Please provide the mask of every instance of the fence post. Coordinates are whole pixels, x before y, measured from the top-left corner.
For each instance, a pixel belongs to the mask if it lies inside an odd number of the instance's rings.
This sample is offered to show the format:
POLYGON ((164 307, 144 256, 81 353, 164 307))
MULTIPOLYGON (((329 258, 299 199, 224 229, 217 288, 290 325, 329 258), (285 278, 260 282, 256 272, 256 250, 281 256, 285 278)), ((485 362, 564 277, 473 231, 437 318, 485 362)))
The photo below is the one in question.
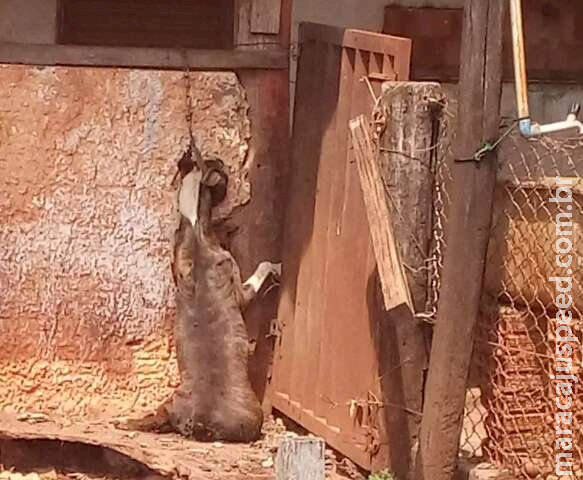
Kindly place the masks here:
POLYGON ((465 0, 459 93, 458 129, 456 133, 456 160, 453 175, 454 181, 444 265, 437 320, 435 325, 416 465, 416 480, 451 480, 456 471, 463 418, 466 385, 472 350, 474 329, 478 316, 492 212, 497 166, 496 152, 488 152, 477 161, 469 161, 484 144, 495 140, 499 137, 500 104, 502 73, 502 40, 505 0, 465 0))

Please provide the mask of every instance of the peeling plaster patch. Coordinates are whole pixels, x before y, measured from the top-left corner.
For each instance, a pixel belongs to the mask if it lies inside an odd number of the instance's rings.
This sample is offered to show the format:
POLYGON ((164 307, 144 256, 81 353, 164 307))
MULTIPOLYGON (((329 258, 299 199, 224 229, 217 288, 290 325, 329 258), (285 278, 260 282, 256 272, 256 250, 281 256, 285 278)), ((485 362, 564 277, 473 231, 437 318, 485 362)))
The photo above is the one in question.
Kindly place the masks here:
POLYGON ((194 107, 193 130, 196 141, 204 158, 215 157, 225 160, 230 176, 226 201, 212 213, 218 218, 225 218, 238 206, 246 204, 251 199, 251 188, 247 178, 249 168, 247 155, 249 148, 248 140, 251 136, 251 126, 248 116, 249 106, 246 100, 244 90, 235 75, 230 73, 196 73, 191 75, 191 100, 194 107), (197 128, 202 124, 206 124, 209 128, 197 128))
MULTIPOLYGON (((177 378, 173 351, 169 348, 174 314, 174 290, 170 267, 176 222, 175 193, 170 184, 178 160, 188 144, 184 75, 174 72, 52 68, 40 69, 16 66, 0 66, 0 351, 0 408, 33 409, 82 415, 105 409, 121 410, 138 402, 145 410, 154 408, 168 395, 177 378)), ((247 149, 250 130, 245 94, 234 73, 192 73, 193 127, 196 140, 204 156, 221 158, 232 174, 227 200, 219 213, 222 217, 249 200, 247 149)))

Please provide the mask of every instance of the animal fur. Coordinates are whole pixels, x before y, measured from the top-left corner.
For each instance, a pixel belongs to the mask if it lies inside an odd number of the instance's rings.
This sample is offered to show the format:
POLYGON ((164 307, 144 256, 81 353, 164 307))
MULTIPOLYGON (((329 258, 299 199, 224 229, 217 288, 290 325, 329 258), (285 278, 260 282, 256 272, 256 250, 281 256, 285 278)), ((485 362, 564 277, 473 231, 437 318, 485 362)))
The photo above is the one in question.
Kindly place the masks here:
POLYGON ((189 166, 183 157, 179 165, 182 182, 179 194, 180 225, 176 234, 175 255, 172 269, 177 289, 177 315, 175 327, 175 339, 181 383, 170 399, 160 407, 156 413, 139 420, 130 420, 117 426, 125 429, 166 432, 173 431, 204 441, 250 442, 259 438, 263 421, 261 405, 251 387, 248 375, 249 341, 242 313, 245 307, 255 296, 268 276, 280 274, 280 266, 266 262, 260 264, 254 275, 243 284, 239 268, 230 252, 221 246, 211 221, 212 208, 224 199, 228 179, 216 161, 202 162, 203 172, 195 166, 189 166))

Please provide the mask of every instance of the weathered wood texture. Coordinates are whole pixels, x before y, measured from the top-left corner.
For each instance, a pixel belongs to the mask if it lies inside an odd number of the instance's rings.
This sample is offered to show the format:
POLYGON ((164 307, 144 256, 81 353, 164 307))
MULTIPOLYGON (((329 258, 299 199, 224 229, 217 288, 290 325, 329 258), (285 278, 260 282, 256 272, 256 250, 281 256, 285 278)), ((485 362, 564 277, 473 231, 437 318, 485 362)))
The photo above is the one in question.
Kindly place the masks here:
POLYGON ((122 47, 66 45, 38 45, 0 42, 0 63, 9 64, 21 64, 45 66, 80 66, 146 68, 174 70, 184 70, 187 66, 192 70, 258 69, 288 69, 288 56, 286 50, 275 48, 259 52, 235 50, 208 50, 136 47, 122 47))
POLYGON ((434 83, 422 83, 392 82, 383 84, 382 101, 387 119, 387 124, 381 139, 380 164, 392 214, 394 227, 402 258, 405 265, 409 288, 413 302, 412 306, 414 311, 420 313, 426 310, 428 277, 428 263, 432 238, 432 210, 435 163, 437 157, 436 140, 438 135, 439 119, 442 114, 440 102, 444 95, 439 85, 434 83))
MULTIPOLYGON (((283 224, 282 215, 289 149, 289 85, 286 71, 255 71, 239 73, 239 77, 246 91, 252 128, 248 154, 249 170, 248 180, 252 187, 250 202, 234 214, 232 221, 238 230, 233 239, 231 251, 239 263, 244 278, 248 278, 260 261, 279 261, 281 254, 281 232, 283 224)), ((266 410, 270 408, 269 400, 265 394, 272 361, 274 339, 270 334, 270 325, 277 315, 278 289, 272 289, 265 297, 249 306, 244 314, 250 338, 256 347, 249 364, 252 385, 259 398, 264 401, 266 410)))
POLYGON ((362 121, 352 122, 353 138, 358 131, 359 144, 367 145, 368 155, 358 155, 362 148, 355 148, 381 283, 384 290, 390 292, 397 285, 404 285, 406 291, 398 290, 406 297, 404 301, 387 303, 387 294, 385 298, 386 313, 376 336, 387 433, 394 440, 390 443, 400 454, 392 457, 391 468, 402 478, 406 478, 412 465, 414 447, 417 441, 422 408, 424 373, 427 366, 427 334, 424 327, 414 316, 426 309, 429 284, 427 262, 430 255, 432 224, 432 202, 436 131, 441 110, 437 106, 442 96, 441 88, 436 84, 392 82, 383 84, 381 104, 386 121, 378 150, 372 147, 368 127, 362 121), (367 201, 373 195, 376 201, 367 201), (402 405, 400 409, 389 406, 402 405), (384 255, 377 253, 384 250, 384 255))
POLYGON ((392 82, 383 84, 381 102, 387 123, 381 138, 380 163, 387 201, 390 207, 394 232, 404 266, 412 303, 408 308, 404 307, 388 312, 379 332, 379 357, 382 361, 380 370, 384 401, 389 405, 404 405, 404 409, 389 408, 385 410, 387 429, 394 445, 400 445, 400 456, 390 466, 402 478, 406 478, 412 468, 419 432, 423 402, 423 390, 428 361, 429 328, 416 318, 415 314, 425 312, 429 293, 429 261, 432 244, 432 209, 435 168, 434 162, 437 158, 436 142, 438 138, 439 118, 444 114, 439 107, 443 94, 440 86, 433 83, 392 82))
MULTIPOLYGON (((232 243, 232 251, 240 266, 244 276, 251 274, 257 263, 266 260, 277 261, 281 255, 284 201, 286 192, 289 154, 289 73, 287 63, 286 68, 276 71, 239 71, 239 77, 247 92, 252 126, 252 134, 248 156, 250 164, 249 180, 252 186, 251 202, 234 215, 233 221, 239 230, 232 243)), ((272 289, 261 302, 255 302, 244 312, 249 336, 255 347, 249 364, 250 376, 253 388, 262 401, 266 415, 271 409, 271 399, 268 382, 272 368, 274 340, 271 330, 272 323, 277 316, 278 289, 272 289)), ((288 46, 291 20, 291 0, 277 0, 280 4, 281 28, 277 36, 252 33, 252 0, 236 0, 237 21, 235 37, 238 48, 252 54, 269 53, 288 46)))
MULTIPOLYGON (((447 246, 438 311, 438 320, 435 327, 420 437, 419 453, 416 464, 416 480, 451 480, 456 470, 467 380, 472 350, 474 330, 478 315, 492 214, 497 166, 495 152, 491 152, 479 162, 459 162, 455 164, 452 202, 447 246)), ((464 23, 462 47, 462 62, 456 156, 461 159, 471 158, 484 142, 497 138, 499 134, 499 118, 502 72, 502 28, 506 1, 500 0, 467 0, 464 12, 464 23)))
MULTIPOLYGON (((525 42, 529 82, 579 83, 583 73, 583 62, 580 53, 583 46, 583 36, 579 27, 583 19, 583 4, 578 0, 563 0, 559 3, 546 0, 529 0, 524 2, 525 42)), ((455 82, 459 79, 461 39, 463 19, 463 10, 459 8, 438 8, 431 6, 423 8, 412 8, 393 4, 385 8, 384 33, 411 38, 413 42, 412 63, 412 79, 417 81, 432 80, 455 82)), ((503 27, 504 32, 503 51, 503 79, 510 82, 514 77, 510 23, 506 21, 503 27)))
POLYGON ((393 223, 394 219, 391 213, 379 164, 377 147, 372 138, 370 123, 367 116, 362 115, 350 121, 350 127, 353 147, 359 174, 372 242, 383 293, 385 309, 389 311, 402 305, 412 308, 412 301, 399 248, 396 241, 393 230, 393 223))
POLYGON ((280 443, 276 459, 275 467, 276 471, 276 480, 323 480, 326 478, 325 471, 325 444, 322 439, 302 437, 304 438, 284 438, 280 443))
POLYGON ((235 35, 235 47, 241 50, 249 49, 254 50, 270 49, 278 45, 285 48, 289 46, 291 30, 291 16, 292 0, 235 0, 236 10, 235 35), (264 20, 268 19, 272 30, 275 23, 274 12, 274 7, 277 8, 276 3, 279 3, 279 15, 278 32, 260 32, 259 30, 267 29, 264 20), (271 4, 268 8, 269 11, 263 11, 264 18, 259 19, 259 4, 265 4, 269 2, 271 4), (259 29, 257 24, 260 19, 263 25, 259 29), (254 6, 256 1, 258 1, 258 6, 254 6))
POLYGON ((282 0, 253 0, 251 14, 250 32, 255 33, 261 33, 274 35, 279 33, 280 29, 280 24, 281 6, 282 0))
MULTIPOLYGON (((283 240, 283 271, 278 317, 281 333, 277 343, 272 386, 274 406, 325 440, 360 465, 367 468, 387 465, 392 447, 385 440, 377 355, 373 338, 378 320, 375 264, 357 168, 349 144, 349 120, 363 113, 370 113, 374 103, 366 84, 361 79, 379 68, 375 53, 388 47, 377 44, 373 52, 328 41, 330 31, 333 39, 365 37, 392 44, 392 37, 323 27, 321 40, 315 40, 317 26, 309 25, 312 35, 307 37, 302 26, 302 45, 299 66, 292 154, 283 240)), ((405 79, 409 69, 402 71, 399 66, 406 63, 400 56, 408 56, 410 44, 406 39, 399 39, 395 57, 387 56, 387 66, 400 78, 405 79)))

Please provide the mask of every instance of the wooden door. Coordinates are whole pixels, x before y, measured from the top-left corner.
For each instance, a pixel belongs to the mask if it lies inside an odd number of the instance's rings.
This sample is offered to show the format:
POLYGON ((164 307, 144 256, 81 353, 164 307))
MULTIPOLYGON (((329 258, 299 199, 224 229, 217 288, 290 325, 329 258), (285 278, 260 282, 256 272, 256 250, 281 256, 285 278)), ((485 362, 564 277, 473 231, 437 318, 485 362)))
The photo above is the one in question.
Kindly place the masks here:
POLYGON ((282 291, 278 314, 279 332, 271 389, 274 407, 324 439, 333 447, 362 467, 369 469, 388 463, 390 457, 389 444, 384 426, 379 380, 378 357, 373 336, 377 314, 375 263, 357 170, 349 142, 349 120, 359 114, 372 111, 374 103, 373 91, 377 91, 381 80, 408 80, 411 42, 406 39, 356 30, 347 30, 312 24, 303 24, 300 31, 300 55, 297 84, 292 159, 284 241, 282 291))

